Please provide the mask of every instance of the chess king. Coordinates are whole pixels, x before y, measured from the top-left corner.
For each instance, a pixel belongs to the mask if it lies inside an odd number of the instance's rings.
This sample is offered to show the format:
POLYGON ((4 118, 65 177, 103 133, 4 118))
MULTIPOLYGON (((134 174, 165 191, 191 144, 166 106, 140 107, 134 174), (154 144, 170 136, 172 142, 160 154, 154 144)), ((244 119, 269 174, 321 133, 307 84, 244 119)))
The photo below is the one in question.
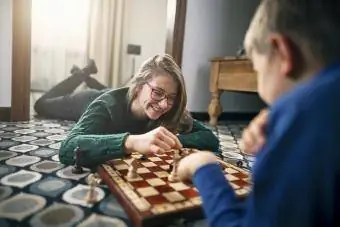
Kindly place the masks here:
POLYGON ((165 54, 151 57, 142 64, 139 70, 126 87, 110 90, 93 101, 72 129, 65 140, 61 144, 59 156, 61 162, 68 165, 77 164, 77 169, 81 166, 92 167, 103 163, 108 160, 124 157, 135 152, 145 155, 149 153, 161 153, 165 151, 187 147, 218 153, 219 141, 212 131, 196 120, 192 118, 186 109, 187 97, 184 79, 181 70, 170 55, 165 54), (80 152, 75 155, 74 150, 80 152))

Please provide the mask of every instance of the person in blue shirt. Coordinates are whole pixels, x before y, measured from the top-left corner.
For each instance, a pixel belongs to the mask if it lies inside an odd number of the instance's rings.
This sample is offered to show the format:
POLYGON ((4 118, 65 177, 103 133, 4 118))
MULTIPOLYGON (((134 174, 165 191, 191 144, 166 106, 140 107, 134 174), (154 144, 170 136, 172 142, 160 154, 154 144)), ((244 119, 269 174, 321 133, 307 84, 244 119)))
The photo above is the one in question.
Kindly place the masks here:
MULTIPOLYGON (((299 227, 340 226, 340 29, 340 0, 262 0, 246 33, 244 44, 246 52, 251 59, 258 76, 258 91, 261 98, 269 104, 269 109, 263 112, 265 124, 259 120, 254 120, 255 124, 250 124, 248 130, 252 131, 254 126, 257 131, 264 125, 264 140, 254 143, 256 148, 256 161, 252 171, 252 179, 253 183, 251 192, 245 200, 239 200, 224 176, 215 156, 208 152, 200 152, 188 156, 179 161, 178 174, 182 180, 191 180, 197 188, 202 198, 204 211, 210 226, 215 227, 225 226, 278 227, 299 227)), ((245 145, 249 146, 252 134, 246 131, 244 135, 245 145)))

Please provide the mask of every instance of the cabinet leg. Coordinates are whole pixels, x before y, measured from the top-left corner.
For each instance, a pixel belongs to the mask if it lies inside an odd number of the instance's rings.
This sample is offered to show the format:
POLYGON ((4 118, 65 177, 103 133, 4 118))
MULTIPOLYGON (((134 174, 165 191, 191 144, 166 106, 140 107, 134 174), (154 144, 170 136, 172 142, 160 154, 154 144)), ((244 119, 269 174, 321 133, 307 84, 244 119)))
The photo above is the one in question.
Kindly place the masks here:
POLYGON ((208 108, 208 113, 210 117, 209 125, 210 124, 215 126, 217 125, 218 117, 221 115, 222 111, 222 107, 220 101, 221 90, 216 92, 212 92, 212 98, 208 108))

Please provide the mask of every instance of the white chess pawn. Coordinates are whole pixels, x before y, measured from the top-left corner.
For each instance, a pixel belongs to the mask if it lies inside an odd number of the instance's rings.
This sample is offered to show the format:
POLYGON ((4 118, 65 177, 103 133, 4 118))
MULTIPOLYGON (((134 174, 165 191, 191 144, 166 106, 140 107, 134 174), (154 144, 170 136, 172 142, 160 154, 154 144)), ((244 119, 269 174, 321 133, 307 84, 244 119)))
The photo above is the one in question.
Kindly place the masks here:
POLYGON ((127 178, 129 179, 133 179, 137 177, 137 161, 135 158, 131 163, 129 168, 128 171, 127 178))
POLYGON ((101 182, 101 180, 97 174, 90 174, 88 177, 88 183, 90 186, 90 188, 85 198, 85 199, 87 202, 88 203, 96 203, 97 201, 97 196, 96 198, 97 193, 96 193, 95 189, 101 182))
POLYGON ((168 177, 168 181, 170 182, 174 182, 179 181, 178 174, 177 176, 177 171, 178 161, 179 161, 181 157, 179 153, 179 150, 175 150, 174 152, 173 161, 173 167, 172 171, 168 177))

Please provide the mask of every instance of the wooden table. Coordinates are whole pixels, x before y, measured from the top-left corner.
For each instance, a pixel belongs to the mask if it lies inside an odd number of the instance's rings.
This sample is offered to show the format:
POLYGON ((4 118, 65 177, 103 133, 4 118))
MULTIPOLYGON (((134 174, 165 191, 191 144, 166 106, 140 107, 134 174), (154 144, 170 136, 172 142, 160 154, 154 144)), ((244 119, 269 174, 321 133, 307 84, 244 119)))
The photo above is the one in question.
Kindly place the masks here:
POLYGON ((222 107, 220 101, 220 97, 223 91, 229 91, 252 92, 257 92, 257 77, 250 60, 245 58, 227 57, 223 58, 215 58, 211 60, 210 90, 211 94, 211 101, 208 108, 208 112, 210 117, 209 123, 212 125, 216 125, 219 117, 222 112, 222 107))

